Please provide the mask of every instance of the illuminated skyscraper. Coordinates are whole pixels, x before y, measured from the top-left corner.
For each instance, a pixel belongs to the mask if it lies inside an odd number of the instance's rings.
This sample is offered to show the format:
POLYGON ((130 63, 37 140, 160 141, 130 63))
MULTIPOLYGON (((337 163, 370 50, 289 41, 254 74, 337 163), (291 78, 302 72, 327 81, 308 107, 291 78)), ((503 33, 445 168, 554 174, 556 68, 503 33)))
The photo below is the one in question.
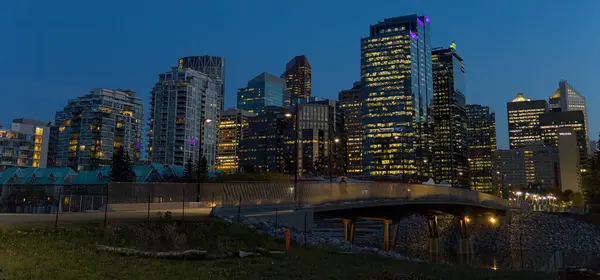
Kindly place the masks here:
POLYGON ((588 143, 586 139, 587 133, 585 125, 585 117, 582 111, 576 111, 558 112, 552 111, 554 112, 548 112, 540 116, 540 126, 542 134, 541 135, 545 145, 559 148, 559 128, 568 128, 572 129, 575 136, 576 136, 580 162, 579 163, 583 173, 588 166, 588 143))
POLYGON ((339 100, 340 106, 343 116, 343 135, 342 140, 346 157, 347 171, 351 175, 363 173, 362 163, 363 143, 363 130, 361 120, 361 95, 363 87, 361 82, 354 82, 352 89, 344 90, 339 93, 339 100))
POLYGON ((296 56, 286 64, 286 71, 280 76, 285 80, 286 86, 286 97, 284 101, 285 105, 291 105, 296 98, 308 98, 311 96, 312 80, 311 82, 312 74, 311 67, 305 55, 300 56, 296 56))
POLYGON ((469 188, 467 129, 467 116, 465 96, 464 63, 456 51, 454 42, 448 49, 437 48, 432 51, 433 84, 434 88, 433 103, 433 162, 434 179, 438 182, 447 182, 456 187, 469 188))
POLYGON ((532 144, 541 143, 542 141, 542 133, 540 127, 539 120, 540 116, 548 111, 548 103, 544 100, 532 100, 527 98, 520 92, 512 101, 507 103, 509 138, 510 149, 527 147, 532 144))
MULTIPOLYGON (((561 80, 559 83, 559 87, 553 95, 549 97, 550 108, 554 111, 560 111, 564 112, 573 111, 582 111, 583 113, 585 128, 587 133, 589 129, 588 126, 587 111, 586 98, 572 87, 566 80, 561 80)), ((589 140, 589 135, 585 134, 586 142, 589 140)))
POLYGON ((493 163, 492 154, 496 149, 496 135, 495 114, 488 106, 474 105, 467 105, 468 125, 468 135, 469 157, 468 159, 471 185, 471 189, 479 191, 488 192, 492 190, 493 182, 493 163))
POLYGON ((362 96, 363 150, 363 161, 364 173, 368 175, 399 175, 417 180, 423 179, 425 158, 424 149, 427 142, 424 138, 426 126, 428 107, 432 101, 432 91, 433 93, 429 19, 425 16, 411 15, 386 19, 370 27, 370 36, 361 40, 361 81, 364 87, 362 96))
POLYGON ((239 155, 238 153, 240 141, 248 137, 248 118, 254 116, 255 114, 239 109, 229 109, 222 113, 219 125, 219 133, 217 157, 217 169, 227 173, 235 173, 239 171, 239 155))
POLYGON ((254 113, 260 114, 264 107, 271 106, 284 107, 285 85, 285 80, 282 79, 265 72, 264 72, 259 75, 248 82, 246 88, 239 89, 237 95, 237 108, 254 113))

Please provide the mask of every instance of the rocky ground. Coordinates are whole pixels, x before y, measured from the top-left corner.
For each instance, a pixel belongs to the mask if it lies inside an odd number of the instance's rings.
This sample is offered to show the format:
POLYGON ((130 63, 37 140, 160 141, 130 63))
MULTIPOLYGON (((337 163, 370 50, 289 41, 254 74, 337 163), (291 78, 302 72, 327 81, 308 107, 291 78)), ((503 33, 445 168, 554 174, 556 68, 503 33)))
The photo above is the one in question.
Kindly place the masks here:
MULTIPOLYGON (((600 230, 596 227, 587 223, 568 217, 536 212, 524 212, 513 215, 512 219, 499 222, 496 226, 486 221, 473 221, 470 225, 474 263, 485 266, 494 266, 512 268, 544 269, 550 263, 563 261, 565 265, 581 265, 593 262, 600 256, 600 230)), ((396 250, 405 255, 427 260, 429 256, 429 241, 426 217, 418 215, 414 215, 404 219, 400 223, 396 250)), ((459 238, 457 217, 449 216, 438 216, 442 261, 453 263, 459 259, 458 252, 458 246, 459 238)), ((369 235, 363 236, 356 243, 365 246, 381 246, 384 229, 380 228, 369 235)))
MULTIPOLYGON (((470 225, 473 253, 472 264, 490 267, 536 270, 546 270, 551 265, 563 263, 567 265, 583 265, 596 261, 600 256, 600 230, 590 224, 568 217, 536 212, 526 212, 513 215, 512 219, 503 221, 493 226, 485 221, 473 221, 470 225)), ((341 224, 327 224, 328 228, 318 228, 306 234, 300 230, 292 229, 290 233, 293 242, 310 246, 335 246, 347 250, 372 252, 400 259, 416 261, 429 260, 429 241, 426 217, 418 215, 414 215, 401 220, 397 237, 395 252, 384 252, 378 249, 382 246, 383 229, 381 222, 361 221, 356 225, 359 232, 362 224, 370 228, 360 234, 352 245, 344 242, 341 224)), ((458 263, 458 219, 450 215, 437 217, 440 234, 440 261, 450 263, 458 263)), ((285 225, 275 225, 273 221, 244 217, 241 222, 258 231, 280 238, 285 238, 285 225)), ((234 216, 227 220, 238 221, 234 216)))

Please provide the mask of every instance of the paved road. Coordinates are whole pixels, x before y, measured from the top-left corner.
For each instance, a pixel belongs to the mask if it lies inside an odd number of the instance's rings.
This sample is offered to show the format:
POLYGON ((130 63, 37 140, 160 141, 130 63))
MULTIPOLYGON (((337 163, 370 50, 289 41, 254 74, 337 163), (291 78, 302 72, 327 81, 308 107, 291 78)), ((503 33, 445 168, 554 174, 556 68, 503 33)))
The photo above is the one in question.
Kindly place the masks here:
MULTIPOLYGON (((0 224, 13 224, 36 223, 51 223, 55 222, 56 216, 55 214, 20 214, 0 213, 0 224)), ((104 212, 89 212, 87 213, 59 213, 58 218, 59 223, 62 222, 79 222, 102 221, 104 220, 104 212)), ((119 212, 107 212, 107 221, 115 220, 142 219, 148 217, 148 211, 121 211, 119 212)), ((210 208, 190 208, 185 210, 184 217, 191 217, 208 216, 211 210, 210 208)), ((150 217, 153 218, 157 217, 157 212, 163 212, 170 211, 173 217, 182 217, 182 208, 179 209, 163 209, 150 211, 150 217)))

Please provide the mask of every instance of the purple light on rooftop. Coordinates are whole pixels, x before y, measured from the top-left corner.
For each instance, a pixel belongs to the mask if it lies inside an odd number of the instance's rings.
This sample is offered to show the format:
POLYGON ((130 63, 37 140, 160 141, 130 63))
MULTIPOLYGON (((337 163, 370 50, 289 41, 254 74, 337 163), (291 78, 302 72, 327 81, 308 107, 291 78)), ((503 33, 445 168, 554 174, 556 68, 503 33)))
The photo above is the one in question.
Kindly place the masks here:
POLYGON ((419 25, 424 26, 424 23, 418 18, 417 17, 417 21, 419 25))
POLYGON ((428 22, 429 24, 430 20, 427 16, 424 16, 424 17, 427 23, 428 22))
POLYGON ((417 39, 418 39, 417 35, 411 31, 409 31, 410 34, 412 38, 417 39))

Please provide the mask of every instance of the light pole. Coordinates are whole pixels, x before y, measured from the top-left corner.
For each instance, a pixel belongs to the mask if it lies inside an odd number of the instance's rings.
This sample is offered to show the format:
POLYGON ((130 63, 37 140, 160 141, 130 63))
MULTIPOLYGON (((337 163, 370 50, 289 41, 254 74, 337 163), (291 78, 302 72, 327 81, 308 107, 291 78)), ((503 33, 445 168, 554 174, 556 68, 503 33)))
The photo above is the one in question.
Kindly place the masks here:
MULTIPOLYGON (((405 183, 405 144, 403 140, 403 138, 400 142, 401 146, 401 152, 402 170, 402 183, 405 183)), ((398 136, 394 136, 395 141, 401 138, 398 136)))
MULTIPOLYGON (((200 202, 200 191, 201 175, 203 174, 199 173, 204 171, 205 170, 200 170, 202 162, 202 145, 198 145, 198 166, 196 167, 198 170, 198 174, 196 192, 196 202, 200 202)), ((205 124, 205 125, 209 125, 212 121, 213 120, 209 118, 204 120, 205 124)), ((203 134, 204 133, 204 128, 201 133, 203 134)), ((201 139, 203 135, 200 135, 201 139)))
POLYGON ((501 171, 497 171, 497 173, 501 178, 501 184, 502 198, 506 199, 507 197, 505 196, 507 196, 504 186, 504 175, 501 171))
POLYGON ((285 117, 289 118, 294 117, 294 123, 295 121, 294 128, 294 158, 293 156, 294 164, 293 166, 294 170, 294 198, 297 202, 299 209, 300 205, 300 204, 297 186, 298 176, 298 147, 299 129, 298 124, 299 126, 299 120, 298 122, 299 114, 299 104, 296 104, 296 114, 294 115, 290 114, 292 113, 287 113, 286 112, 285 117))
POLYGON ((476 179, 475 181, 476 175, 474 178, 472 171, 472 162, 471 164, 472 159, 470 158, 468 158, 468 170, 469 174, 468 176, 469 182, 470 184, 469 189, 477 191, 476 184, 476 179), (472 180, 474 181, 471 181, 472 180))
POLYGON ((330 183, 334 182, 333 181, 333 159, 332 161, 333 155, 333 143, 339 143, 340 140, 337 138, 333 139, 329 139, 329 173, 330 183))

